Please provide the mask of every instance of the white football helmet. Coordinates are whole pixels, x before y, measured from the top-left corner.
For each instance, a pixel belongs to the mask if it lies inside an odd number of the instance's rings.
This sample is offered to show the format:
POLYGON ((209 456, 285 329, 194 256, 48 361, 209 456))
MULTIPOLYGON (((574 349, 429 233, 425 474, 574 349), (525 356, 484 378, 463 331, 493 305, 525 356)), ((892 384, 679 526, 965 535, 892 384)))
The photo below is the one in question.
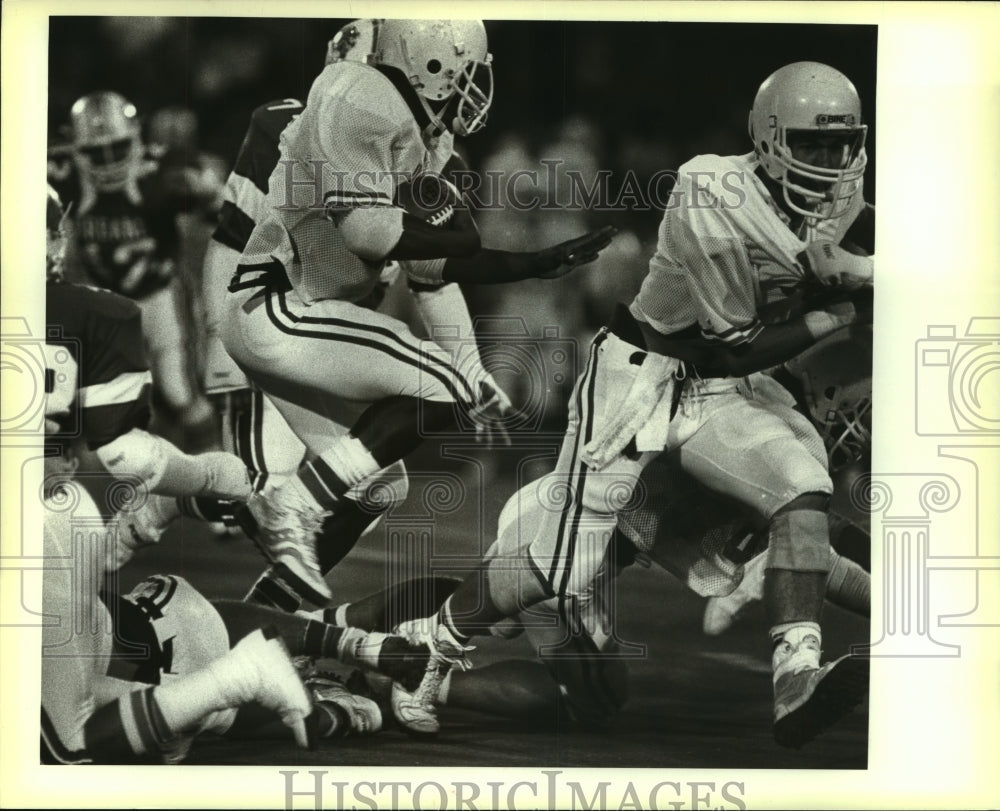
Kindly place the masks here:
POLYGON ((868 127, 862 124, 860 99, 854 86, 842 73, 824 64, 813 62, 797 62, 785 66, 771 74, 758 90, 749 118, 749 131, 756 155, 767 174, 782 186, 784 199, 790 209, 812 220, 837 218, 846 213, 863 175, 867 161, 864 146, 868 127), (843 136, 844 156, 840 167, 830 168, 810 164, 794 158, 788 137, 806 133, 843 136))
POLYGON ((826 447, 831 472, 870 457, 872 440, 872 352, 870 327, 861 326, 843 328, 825 338, 785 364, 786 369, 800 380, 811 416, 826 447))
POLYGON ((136 106, 120 95, 106 90, 84 96, 75 102, 70 113, 74 158, 83 179, 92 183, 98 190, 109 190, 120 188, 135 177, 141 164, 143 149, 136 106))
POLYGON ((391 66, 402 71, 415 89, 437 135, 447 130, 461 136, 472 134, 484 126, 493 95, 492 58, 487 49, 487 37, 483 22, 476 20, 377 20, 375 32, 375 46, 369 64, 391 66), (450 101, 448 105, 435 111, 429 103, 450 101))
POLYGON ((67 235, 66 222, 67 212, 64 212, 59 195, 52 186, 48 184, 47 197, 46 226, 46 280, 58 280, 62 278, 63 267, 66 250, 67 235))
POLYGON ((342 61, 366 62, 374 49, 375 31, 377 20, 371 19, 359 19, 351 22, 341 28, 328 43, 325 65, 331 64, 342 61))

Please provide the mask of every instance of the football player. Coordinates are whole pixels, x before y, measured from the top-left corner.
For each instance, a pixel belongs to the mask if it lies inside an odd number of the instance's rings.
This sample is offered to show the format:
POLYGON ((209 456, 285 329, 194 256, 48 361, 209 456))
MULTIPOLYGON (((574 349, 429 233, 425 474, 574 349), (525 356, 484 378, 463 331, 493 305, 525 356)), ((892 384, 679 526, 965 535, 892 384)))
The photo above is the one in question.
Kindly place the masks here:
POLYGON ((72 480, 75 462, 65 449, 82 435, 111 472, 153 489, 223 488, 220 493, 237 495, 249 489, 244 466, 233 456, 233 466, 214 456, 191 457, 144 431, 150 375, 142 354, 140 315, 136 304, 111 292, 64 283, 60 279, 65 249, 64 216, 56 192, 49 187, 47 205, 47 245, 46 442, 57 453, 46 453, 44 540, 43 603, 48 614, 68 619, 61 623, 46 623, 43 633, 41 744, 43 761, 64 763, 133 761, 150 757, 171 760, 180 753, 181 734, 221 711, 255 701, 279 713, 303 746, 307 743, 304 722, 312 703, 278 637, 257 629, 209 665, 173 683, 136 691, 131 684, 106 675, 112 644, 109 613, 99 597, 107 555, 105 532, 91 532, 104 524, 89 493, 72 480), (82 544, 77 537, 81 525, 87 531, 82 544))
POLYGON ((186 158, 178 152, 159 154, 143 145, 136 106, 116 92, 102 91, 83 96, 71 106, 69 161, 50 160, 49 175, 73 219, 70 271, 76 281, 83 280, 135 300, 143 312, 143 331, 156 388, 199 446, 208 443, 214 417, 209 404, 195 384, 185 336, 183 292, 179 275, 180 239, 177 217, 183 212, 213 205, 217 191, 184 180, 199 175, 184 172, 186 158))
MULTIPOLYGON (((831 562, 827 586, 828 599, 858 614, 870 617, 870 574, 851 558, 836 553, 833 548, 851 550, 863 561, 870 545, 870 515, 859 503, 853 491, 858 478, 871 472, 871 330, 868 325, 839 330, 772 372, 795 398, 799 409, 810 415, 826 446, 829 468, 834 488, 828 513, 831 538, 831 562)), ((710 635, 722 634, 753 603, 763 598, 765 556, 758 556, 747 562, 743 579, 730 594, 711 597, 707 602, 703 622, 704 631, 710 635)), ((871 251, 873 240, 864 240, 871 251)))
POLYGON ((844 249, 853 226, 864 218, 865 127, 856 90, 843 74, 823 64, 801 61, 781 68, 761 84, 750 115, 751 154, 735 156, 700 155, 683 166, 660 225, 658 246, 640 291, 630 307, 621 307, 592 343, 589 361, 570 401, 569 425, 555 473, 560 486, 548 490, 523 556, 491 558, 456 590, 429 623, 413 623, 406 631, 431 638, 436 658, 416 695, 399 692, 399 701, 416 726, 436 730, 432 701, 451 666, 466 666, 469 638, 541 601, 587 602, 621 510, 632 498, 642 469, 665 449, 695 481, 744 505, 768 528, 765 598, 771 621, 775 738, 780 745, 798 747, 846 714, 867 692, 868 659, 848 655, 821 666, 820 617, 830 560, 827 508, 832 489, 821 438, 785 389, 759 372, 794 357, 835 330, 870 317, 873 259, 844 249))
POLYGON ((141 310, 133 301, 107 290, 66 282, 62 274, 66 245, 65 217, 56 191, 49 186, 47 203, 46 356, 54 371, 47 377, 50 435, 46 440, 57 453, 78 439, 84 440, 110 475, 125 478, 148 492, 170 497, 197 496, 243 500, 251 493, 247 469, 235 455, 214 451, 195 455, 185 454, 167 440, 146 430, 150 415, 149 396, 152 378, 144 353, 141 310))
MULTIPOLYGON (((198 492, 238 498, 250 490, 245 468, 236 457, 217 451, 190 457, 144 429, 150 375, 141 352, 139 311, 134 303, 109 291, 69 284, 60 279, 65 247, 64 216, 56 192, 49 188, 47 206, 46 444, 55 452, 46 456, 44 544, 48 565, 43 574, 43 599, 47 611, 64 618, 88 616, 81 627, 68 623, 46 625, 44 647, 42 729, 43 757, 48 762, 119 762, 152 757, 177 762, 184 757, 193 735, 203 730, 225 731, 234 720, 234 708, 254 701, 280 713, 304 746, 306 742, 304 719, 313 705, 294 670, 288 654, 336 658, 345 663, 397 673, 417 685, 428 653, 399 638, 340 628, 242 602, 220 602, 212 606, 180 577, 153 577, 124 598, 106 597, 112 614, 99 596, 107 560, 114 560, 118 536, 128 534, 128 519, 119 514, 108 529, 91 497, 73 478, 76 465, 71 446, 85 440, 113 475, 149 492, 198 492), (127 681, 107 674, 114 643, 132 648, 133 671, 127 681), (59 629, 69 627, 88 629, 65 637, 59 629), (134 679, 158 686, 141 690, 134 679)), ((311 686, 319 704, 330 704, 318 731, 329 733, 346 723, 372 730, 376 711, 320 678, 311 686)))
MULTIPOLYGON (((484 431, 493 431, 511 406, 463 340, 450 353, 431 341, 419 341, 403 323, 365 306, 388 261, 399 261, 408 278, 427 292, 427 308, 452 309, 459 283, 501 283, 533 277, 558 277, 591 260, 610 242, 613 231, 605 229, 532 254, 482 249, 471 213, 455 199, 443 227, 397 205, 402 186, 440 166, 441 145, 448 134, 466 136, 483 128, 492 99, 492 69, 481 21, 377 20, 372 53, 365 64, 343 59, 327 65, 312 86, 304 109, 280 134, 280 158, 268 181, 267 212, 249 237, 227 297, 221 332, 226 350, 243 372, 266 393, 314 457, 281 486, 252 495, 240 521, 278 570, 270 577, 296 606, 303 598, 324 606, 332 596, 322 574, 330 566, 317 555, 316 538, 326 518, 346 508, 349 492, 385 495, 384 479, 400 476, 400 459, 419 445, 423 433, 452 425, 460 408, 484 431)), ((348 547, 361 531, 343 535, 348 547)), ((433 316, 433 323, 456 323, 433 316)))

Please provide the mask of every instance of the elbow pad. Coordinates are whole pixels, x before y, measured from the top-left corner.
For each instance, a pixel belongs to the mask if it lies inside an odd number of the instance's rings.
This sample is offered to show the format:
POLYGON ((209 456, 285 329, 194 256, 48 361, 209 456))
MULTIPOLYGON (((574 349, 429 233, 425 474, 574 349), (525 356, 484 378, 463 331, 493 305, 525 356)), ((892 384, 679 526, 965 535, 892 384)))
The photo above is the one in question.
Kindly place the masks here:
POLYGON ((333 213, 334 221, 342 231, 347 248, 361 259, 372 262, 382 261, 398 243, 403 232, 403 210, 395 207, 382 206, 378 207, 354 208, 342 213, 333 213))

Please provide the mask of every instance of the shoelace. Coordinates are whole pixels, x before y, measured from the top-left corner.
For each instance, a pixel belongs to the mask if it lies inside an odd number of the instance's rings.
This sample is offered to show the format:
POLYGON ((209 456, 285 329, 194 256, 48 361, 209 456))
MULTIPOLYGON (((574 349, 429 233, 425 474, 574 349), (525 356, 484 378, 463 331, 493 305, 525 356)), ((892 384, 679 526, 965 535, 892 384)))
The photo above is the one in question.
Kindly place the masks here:
POLYGON ((440 662, 435 662, 432 658, 428 664, 427 670, 417 690, 413 693, 413 697, 417 704, 426 710, 431 711, 435 708, 435 700, 439 694, 443 680, 450 669, 450 665, 440 662))
POLYGON ((320 531, 324 520, 327 514, 303 510, 296 510, 295 515, 298 525, 299 532, 308 539, 308 542, 299 544, 304 564, 310 569, 318 572, 320 570, 314 542, 320 531))

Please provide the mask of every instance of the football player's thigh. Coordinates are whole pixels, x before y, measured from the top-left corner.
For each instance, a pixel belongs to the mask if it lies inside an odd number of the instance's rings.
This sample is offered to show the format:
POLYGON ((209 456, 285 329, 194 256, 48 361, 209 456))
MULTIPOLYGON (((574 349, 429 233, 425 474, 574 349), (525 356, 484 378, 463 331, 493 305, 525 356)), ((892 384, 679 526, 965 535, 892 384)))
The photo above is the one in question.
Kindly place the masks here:
POLYGON ((798 439, 787 422, 768 408, 735 395, 723 395, 727 400, 719 401, 700 429, 676 451, 681 467, 711 489, 737 499, 767 521, 780 508, 799 495, 810 492, 833 492, 829 477, 817 458, 798 439))
POLYGON ((226 347, 236 346, 238 354, 233 355, 263 390, 280 398, 330 411, 329 402, 316 402, 333 396, 347 402, 368 403, 398 395, 440 401, 471 398, 471 389, 451 363, 451 356, 431 341, 419 341, 402 321, 343 301, 323 300, 304 308, 291 294, 271 293, 267 306, 252 307, 240 326, 239 347, 230 337, 226 347))
POLYGON ((310 453, 319 454, 325 451, 333 438, 345 434, 360 415, 368 404, 347 401, 322 391, 314 390, 307 401, 301 402, 272 394, 267 395, 277 414, 310 453))

